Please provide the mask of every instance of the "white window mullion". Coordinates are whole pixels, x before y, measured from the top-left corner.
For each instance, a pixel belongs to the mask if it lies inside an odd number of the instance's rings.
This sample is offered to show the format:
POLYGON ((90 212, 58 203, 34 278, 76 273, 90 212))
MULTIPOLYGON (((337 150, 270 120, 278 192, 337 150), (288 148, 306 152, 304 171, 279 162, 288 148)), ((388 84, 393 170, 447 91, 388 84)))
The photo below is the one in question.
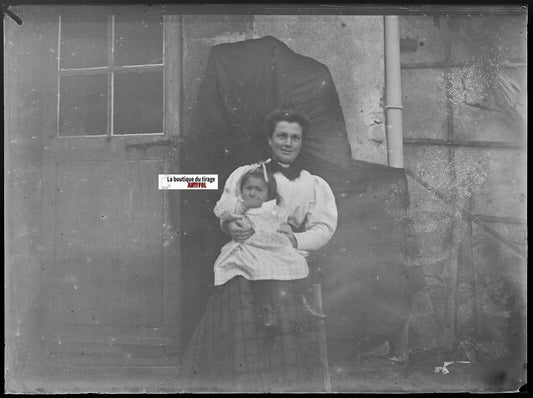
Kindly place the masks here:
POLYGON ((177 136, 181 135, 181 108, 182 82, 181 78, 182 70, 182 26, 181 17, 176 15, 165 15, 163 19, 163 29, 164 46, 163 57, 165 66, 164 71, 163 96, 164 94, 164 133, 177 136))
POLYGON ((60 90, 61 86, 60 84, 61 78, 61 74, 59 73, 61 69, 61 28, 62 24, 61 15, 59 15, 58 24, 58 39, 57 62, 57 111, 56 115, 57 119, 56 131, 57 137, 59 137, 60 127, 60 90))
MULTIPOLYGON (((175 85, 175 73, 178 65, 173 65, 176 61, 176 45, 178 24, 175 16, 164 15, 163 20, 163 34, 158 44, 163 46, 161 60, 153 59, 156 63, 142 64, 150 61, 145 57, 135 57, 127 52, 135 51, 135 45, 128 41, 124 52, 127 65, 117 65, 116 55, 122 55, 122 49, 117 47, 116 39, 121 22, 120 16, 108 14, 106 20, 102 20, 94 27, 101 29, 106 26, 107 45, 98 51, 107 51, 105 64, 92 62, 93 57, 89 51, 86 61, 79 63, 72 61, 66 63, 61 59, 65 53, 62 48, 64 40, 72 48, 72 43, 66 39, 80 39, 75 32, 65 24, 71 21, 67 18, 58 14, 57 69, 57 121, 56 126, 58 138, 73 137, 100 137, 166 134, 169 131, 179 131, 177 120, 178 116, 173 117, 180 91, 168 90, 170 79, 175 85), (159 128, 155 129, 155 112, 151 113, 151 122, 146 124, 146 130, 132 131, 135 127, 130 123, 122 127, 122 121, 115 122, 115 112, 128 108, 128 104, 119 104, 115 107, 115 95, 121 94, 122 85, 115 90, 115 80, 121 85, 126 84, 137 75, 152 81, 159 80, 159 76, 147 73, 162 73, 162 121, 157 121, 159 128), (83 123, 83 115, 76 113, 78 108, 72 108, 63 97, 66 93, 61 91, 68 90, 69 98, 79 102, 90 111, 92 116, 97 115, 98 132, 90 125, 86 125, 87 132, 68 130, 75 125, 65 127, 61 118, 78 124, 83 123), (83 97, 83 92, 80 97, 68 89, 77 85, 91 91, 90 84, 95 81, 101 96, 96 108, 91 107, 83 97), (69 34, 65 40, 62 35, 69 34), (102 102, 105 94, 106 102, 102 102), (115 128, 121 128, 118 133, 115 128), (163 131, 157 132, 162 127, 163 131), (103 66, 91 66, 97 64, 103 66), (135 64, 137 58, 139 63, 135 64)), ((147 97, 140 95, 138 100, 132 97, 131 101, 142 101, 148 104, 147 97)), ((139 106, 136 102, 131 107, 139 106)), ((144 47, 138 46, 140 52, 144 47)), ((150 36, 154 44, 154 36, 150 36)), ((151 96, 156 93, 151 91, 151 96)))
POLYGON ((115 19, 114 15, 109 16, 108 38, 109 42, 108 45, 108 67, 109 65, 108 79, 108 136, 112 136, 114 132, 114 75, 113 68, 115 63, 114 59, 114 55, 115 47, 114 49, 115 37, 115 19))
POLYGON ((168 25, 168 16, 164 14, 163 19, 163 33, 162 38, 163 40, 162 59, 164 67, 163 68, 163 124, 162 122, 163 130, 163 134, 168 134, 168 124, 167 120, 168 108, 167 87, 167 80, 168 74, 167 67, 168 69, 166 57, 168 37, 167 38, 168 32, 167 33, 168 25))

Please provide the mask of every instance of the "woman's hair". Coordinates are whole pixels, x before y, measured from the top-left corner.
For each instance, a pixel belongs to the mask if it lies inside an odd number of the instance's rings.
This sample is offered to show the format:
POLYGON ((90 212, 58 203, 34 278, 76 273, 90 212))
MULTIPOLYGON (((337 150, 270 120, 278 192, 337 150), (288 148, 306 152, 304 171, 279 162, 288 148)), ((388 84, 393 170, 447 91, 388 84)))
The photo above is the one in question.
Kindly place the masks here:
POLYGON ((279 198, 277 194, 277 187, 275 178, 270 171, 266 171, 266 174, 269 181, 265 180, 265 172, 261 166, 257 168, 252 170, 251 170, 244 174, 241 180, 240 187, 241 192, 245 183, 249 177, 254 177, 262 180, 266 182, 268 190, 268 197, 267 195, 268 200, 276 199, 279 203, 279 198))
POLYGON ((281 109, 277 109, 268 114, 265 120, 266 124, 268 137, 272 137, 275 129, 278 122, 283 121, 291 123, 297 122, 301 126, 302 130, 302 138, 304 138, 311 124, 311 122, 306 115, 291 108, 283 108, 281 109))

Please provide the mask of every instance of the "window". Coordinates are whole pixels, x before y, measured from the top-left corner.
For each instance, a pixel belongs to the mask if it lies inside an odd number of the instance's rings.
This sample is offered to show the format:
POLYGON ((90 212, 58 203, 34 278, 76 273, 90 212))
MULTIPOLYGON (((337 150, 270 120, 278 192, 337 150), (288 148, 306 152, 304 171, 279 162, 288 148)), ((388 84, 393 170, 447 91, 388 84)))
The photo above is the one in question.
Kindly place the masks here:
POLYGON ((136 134, 164 134, 164 83, 165 63, 163 16, 143 13, 122 15, 89 15, 80 12, 61 15, 59 19, 58 62, 58 137, 127 135, 136 134))

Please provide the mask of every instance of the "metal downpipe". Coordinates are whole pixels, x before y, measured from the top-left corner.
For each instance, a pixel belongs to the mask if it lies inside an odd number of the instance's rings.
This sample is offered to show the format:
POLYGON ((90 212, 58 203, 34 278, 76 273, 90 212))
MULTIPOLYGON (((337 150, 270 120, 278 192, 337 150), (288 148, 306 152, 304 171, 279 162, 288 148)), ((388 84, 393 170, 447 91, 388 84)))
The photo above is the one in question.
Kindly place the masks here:
POLYGON ((384 34, 385 56, 385 111, 388 163, 390 167, 400 168, 404 168, 403 147, 402 116, 401 85, 400 47, 399 26, 399 16, 384 16, 384 34))

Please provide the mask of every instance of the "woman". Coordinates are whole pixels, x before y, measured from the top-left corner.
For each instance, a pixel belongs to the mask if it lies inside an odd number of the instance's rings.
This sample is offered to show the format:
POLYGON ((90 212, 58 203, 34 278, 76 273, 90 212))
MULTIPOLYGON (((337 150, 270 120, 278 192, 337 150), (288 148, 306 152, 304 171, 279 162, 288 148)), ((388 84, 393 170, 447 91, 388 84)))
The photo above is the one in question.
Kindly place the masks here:
MULTIPOLYGON (((274 333, 258 324, 250 281, 237 275, 218 288, 208 300, 204 315, 193 335, 184 356, 182 376, 185 390, 217 391, 311 391, 320 388, 311 386, 311 380, 316 379, 312 365, 317 355, 316 344, 306 343, 299 306, 295 305, 291 292, 291 281, 283 281, 278 287, 277 327, 274 333)), ((337 210, 334 196, 329 186, 322 178, 312 175, 301 168, 298 159, 310 122, 304 114, 288 109, 280 109, 267 115, 268 143, 273 157, 265 163, 275 177, 281 206, 288 212, 288 223, 282 225, 280 232, 286 235, 294 247, 300 250, 316 250, 324 246, 334 234, 337 224, 337 210)), ((243 242, 254 233, 253 228, 238 220, 222 223, 222 229, 238 242, 243 242)), ((227 180, 220 202, 226 200, 238 191, 238 183, 251 166, 242 166, 235 170, 227 180)))

